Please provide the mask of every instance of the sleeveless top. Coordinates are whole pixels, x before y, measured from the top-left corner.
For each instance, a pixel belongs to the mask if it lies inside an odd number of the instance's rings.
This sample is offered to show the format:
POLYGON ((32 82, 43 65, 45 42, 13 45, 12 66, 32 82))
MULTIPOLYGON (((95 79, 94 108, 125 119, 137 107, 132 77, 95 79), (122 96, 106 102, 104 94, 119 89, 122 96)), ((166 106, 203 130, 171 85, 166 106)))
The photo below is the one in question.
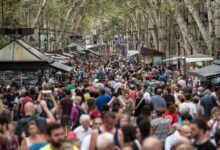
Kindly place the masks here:
POLYGON ((28 136, 26 139, 27 148, 29 149, 29 148, 32 144, 32 142, 30 138, 28 136))
POLYGON ((212 118, 211 120, 211 124, 212 124, 210 128, 210 138, 214 138, 214 137, 217 127, 220 123, 219 121, 214 121, 212 118))
MULTIPOLYGON (((114 142, 115 146, 120 147, 120 145, 118 135, 118 129, 115 129, 114 138, 114 142)), ((102 132, 99 127, 98 129, 98 134, 101 134, 102 132)))

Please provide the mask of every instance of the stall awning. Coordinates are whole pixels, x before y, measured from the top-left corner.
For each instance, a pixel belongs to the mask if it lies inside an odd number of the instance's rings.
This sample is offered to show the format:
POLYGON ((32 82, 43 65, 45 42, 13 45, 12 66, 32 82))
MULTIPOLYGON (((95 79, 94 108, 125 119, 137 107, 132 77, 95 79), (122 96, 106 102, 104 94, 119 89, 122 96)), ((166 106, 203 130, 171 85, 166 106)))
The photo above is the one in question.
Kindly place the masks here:
POLYGON ((80 55, 80 54, 76 52, 70 51, 69 54, 76 55, 80 55))
POLYGON ((137 50, 128 50, 127 55, 128 58, 138 55, 140 52, 137 50))
POLYGON ((203 68, 196 70, 192 70, 188 71, 188 75, 196 76, 202 78, 211 78, 220 77, 220 65, 214 64, 211 65, 206 67, 203 67, 203 68))
POLYGON ((94 50, 88 49, 86 50, 85 51, 94 55, 97 55, 98 57, 99 53, 92 51, 94 50))
POLYGON ((62 55, 59 54, 57 54, 55 55, 63 59, 69 60, 69 57, 65 56, 61 54, 62 55))
POLYGON ((174 57, 172 58, 168 58, 170 59, 161 60, 164 62, 172 61, 176 61, 182 57, 174 57))
POLYGON ((96 45, 86 45, 85 47, 88 49, 93 48, 98 46, 96 45))
POLYGON ((213 61, 214 60, 213 57, 199 57, 195 58, 197 57, 192 58, 194 57, 189 58, 191 57, 187 57, 185 58, 187 63, 194 62, 207 61, 213 61))
POLYGON ((50 64, 50 66, 56 69, 67 72, 70 72, 73 68, 69 66, 65 65, 61 63, 55 62, 54 62, 50 64))
POLYGON ((158 49, 154 49, 143 47, 141 47, 141 55, 146 56, 162 56, 165 54, 163 52, 156 50, 158 49))
POLYGON ((70 47, 76 47, 76 52, 83 55, 86 53, 84 51, 88 49, 84 46, 76 42, 74 42, 70 44, 66 47, 72 48, 70 47))
POLYGON ((70 58, 74 57, 74 55, 69 53, 62 53, 62 55, 63 55, 70 58))

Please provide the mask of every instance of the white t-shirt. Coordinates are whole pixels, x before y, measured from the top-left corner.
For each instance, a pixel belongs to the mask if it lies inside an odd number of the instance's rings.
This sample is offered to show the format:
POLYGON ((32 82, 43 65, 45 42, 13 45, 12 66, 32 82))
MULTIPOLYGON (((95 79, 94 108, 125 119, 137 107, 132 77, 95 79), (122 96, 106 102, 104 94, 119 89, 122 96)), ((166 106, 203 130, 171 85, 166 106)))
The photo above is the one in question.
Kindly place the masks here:
POLYGON ((87 135, 91 134, 92 130, 90 127, 86 132, 85 129, 82 127, 84 126, 80 126, 78 127, 73 131, 76 133, 76 137, 81 141, 79 142, 83 142, 84 139, 87 135))
POLYGON ((121 88, 122 84, 120 82, 116 82, 113 87, 115 91, 115 93, 117 93, 119 88, 121 88))
POLYGON ((113 88, 113 87, 116 82, 114 81, 110 81, 109 83, 112 88, 113 88))
POLYGON ((177 140, 180 135, 181 134, 177 131, 175 131, 172 135, 168 136, 165 141, 165 150, 170 150, 173 144, 175 144, 176 140, 176 138, 177 140))
POLYGON ((195 118, 194 114, 198 113, 197 112, 196 106, 191 102, 184 102, 180 104, 179 107, 179 112, 180 112, 187 109, 189 110, 189 114, 194 118, 195 118))
POLYGON ((83 141, 81 145, 81 150, 89 150, 90 142, 91 138, 91 134, 90 134, 86 136, 83 141))
POLYGON ((145 92, 143 96, 144 99, 147 100, 151 100, 151 97, 149 93, 147 92, 145 92))

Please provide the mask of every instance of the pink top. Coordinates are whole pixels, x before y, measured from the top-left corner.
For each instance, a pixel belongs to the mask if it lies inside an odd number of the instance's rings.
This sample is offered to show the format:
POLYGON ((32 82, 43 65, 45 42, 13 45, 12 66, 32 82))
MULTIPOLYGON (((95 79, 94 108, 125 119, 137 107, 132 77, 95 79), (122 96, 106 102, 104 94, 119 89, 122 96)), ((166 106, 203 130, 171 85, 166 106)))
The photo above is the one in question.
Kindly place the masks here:
POLYGON ((129 98, 133 99, 131 100, 136 100, 137 99, 137 95, 136 91, 130 91, 129 94, 129 98))

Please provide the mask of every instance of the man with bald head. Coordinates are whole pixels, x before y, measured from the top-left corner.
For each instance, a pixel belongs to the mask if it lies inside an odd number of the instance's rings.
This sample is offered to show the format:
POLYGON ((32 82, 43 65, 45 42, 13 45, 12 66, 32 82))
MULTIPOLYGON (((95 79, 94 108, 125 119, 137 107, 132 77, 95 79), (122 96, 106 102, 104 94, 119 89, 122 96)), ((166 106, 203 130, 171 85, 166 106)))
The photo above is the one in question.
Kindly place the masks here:
POLYGON ((191 132, 192 132, 190 127, 186 125, 182 125, 184 126, 181 126, 179 130, 180 134, 181 135, 189 139, 191 138, 191 132))
POLYGON ((162 145, 159 139, 155 137, 149 137, 145 139, 142 145, 142 150, 162 150, 162 145))
POLYGON ((47 123, 51 123, 56 121, 55 120, 52 114, 48 108, 46 102, 43 100, 39 100, 40 105, 45 113, 46 113, 47 117, 47 118, 42 117, 38 116, 35 115, 35 107, 33 103, 29 102, 26 103, 24 107, 24 112, 25 114, 17 123, 15 131, 16 135, 18 135, 20 141, 21 139, 22 141, 22 136, 28 136, 27 127, 29 122, 34 120, 39 128, 44 127, 47 123))

